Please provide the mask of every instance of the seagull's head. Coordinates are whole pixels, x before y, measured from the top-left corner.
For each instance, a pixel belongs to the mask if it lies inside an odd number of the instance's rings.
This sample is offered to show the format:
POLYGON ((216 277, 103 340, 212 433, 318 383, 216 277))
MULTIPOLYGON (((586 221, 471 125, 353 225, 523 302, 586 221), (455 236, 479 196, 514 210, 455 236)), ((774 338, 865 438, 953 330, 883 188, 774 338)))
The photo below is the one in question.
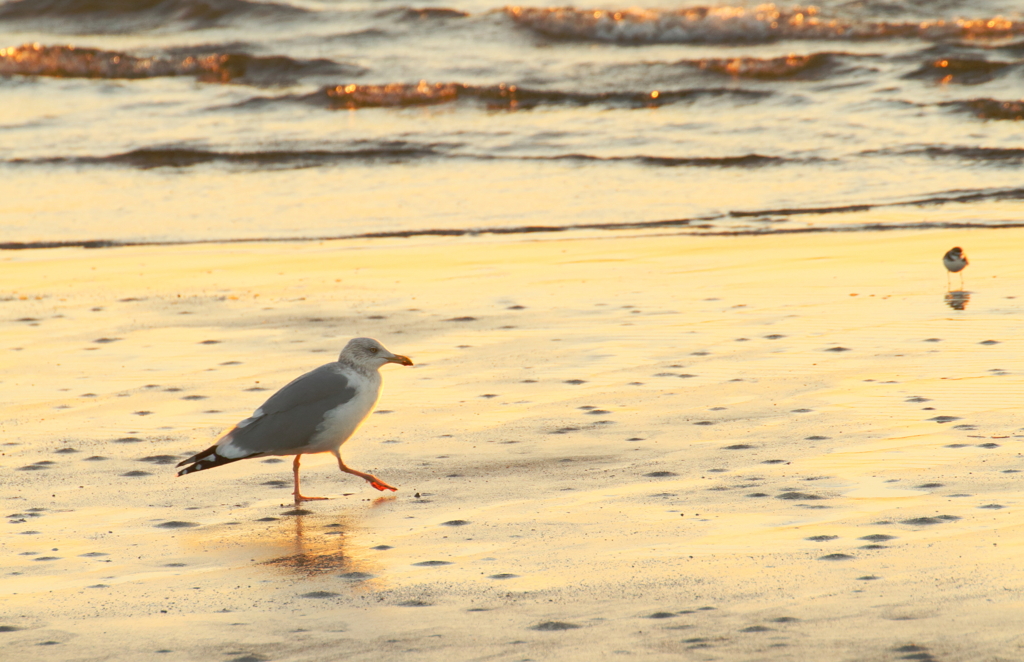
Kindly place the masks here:
POLYGON ((388 363, 395 363, 400 365, 409 366, 414 365, 408 357, 390 352, 377 340, 369 338, 356 338, 349 341, 340 354, 339 360, 347 360, 358 366, 361 366, 375 370, 388 363))

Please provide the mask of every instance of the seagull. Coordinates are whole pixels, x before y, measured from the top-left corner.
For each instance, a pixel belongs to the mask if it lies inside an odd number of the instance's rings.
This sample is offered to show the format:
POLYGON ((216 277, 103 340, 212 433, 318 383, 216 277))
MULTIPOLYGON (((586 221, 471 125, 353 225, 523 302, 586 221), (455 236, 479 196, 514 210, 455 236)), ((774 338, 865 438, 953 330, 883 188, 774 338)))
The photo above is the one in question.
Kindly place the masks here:
MULTIPOLYGON (((969 263, 966 255, 960 247, 954 247, 944 254, 943 259, 943 264, 950 273, 960 272, 961 282, 961 289, 963 286, 963 276, 962 271, 969 263)), ((949 285, 949 273, 947 273, 947 285, 949 285)))
POLYGON ((378 369, 389 362, 411 367, 412 362, 408 357, 391 353, 376 340, 369 338, 354 338, 347 343, 336 362, 325 364, 293 380, 272 396, 249 417, 241 421, 212 446, 178 464, 180 476, 216 467, 247 458, 277 455, 293 455, 294 497, 296 507, 305 501, 322 500, 327 498, 304 496, 300 492, 299 469, 301 455, 328 452, 337 458, 341 471, 361 477, 379 491, 398 489, 373 476, 348 467, 341 458, 340 447, 350 438, 373 409, 379 397, 382 379, 378 369))

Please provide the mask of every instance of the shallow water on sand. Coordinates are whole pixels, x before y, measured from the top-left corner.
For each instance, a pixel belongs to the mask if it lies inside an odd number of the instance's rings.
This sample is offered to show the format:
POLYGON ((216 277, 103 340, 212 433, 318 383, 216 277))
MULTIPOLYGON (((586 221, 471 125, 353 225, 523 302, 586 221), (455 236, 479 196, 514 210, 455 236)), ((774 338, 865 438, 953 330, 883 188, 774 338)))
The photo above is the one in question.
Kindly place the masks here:
POLYGON ((939 657, 963 658, 967 647, 998 657, 1020 645, 1012 626, 1023 581, 1012 564, 1020 546, 1017 322, 1020 230, 889 234, 883 247, 869 234, 778 237, 637 237, 608 241, 601 231, 573 239, 445 238, 235 246, 160 246, 11 252, 3 262, 15 285, 3 305, 3 473, 5 579, 0 585, 5 649, 24 659, 120 655, 269 659, 369 658, 387 651, 423 659, 543 657, 581 660, 618 649, 662 660, 699 652, 739 659, 805 659, 824 647, 839 657, 887 656, 910 644, 939 657), (415 367, 387 369, 380 410, 344 449, 347 464, 376 473, 401 489, 387 498, 338 471, 329 457, 303 458, 304 486, 332 500, 291 507, 289 464, 251 460, 175 480, 173 463, 205 445, 297 373, 331 359, 347 337, 372 333, 416 361, 415 367), (967 309, 950 309, 936 251, 963 237, 983 259, 970 267, 967 309))

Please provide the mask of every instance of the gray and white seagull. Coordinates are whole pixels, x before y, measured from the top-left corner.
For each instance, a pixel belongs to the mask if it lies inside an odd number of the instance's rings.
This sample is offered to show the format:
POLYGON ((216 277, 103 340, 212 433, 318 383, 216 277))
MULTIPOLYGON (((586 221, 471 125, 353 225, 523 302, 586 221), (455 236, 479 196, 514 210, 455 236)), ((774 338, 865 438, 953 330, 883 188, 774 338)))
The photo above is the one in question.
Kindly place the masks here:
POLYGON ((389 362, 411 367, 412 362, 408 357, 391 353, 376 340, 368 338, 356 338, 349 341, 336 361, 319 367, 297 378, 285 386, 209 448, 179 463, 179 476, 216 467, 247 458, 278 455, 294 455, 293 467, 295 504, 327 498, 301 496, 299 476, 300 459, 303 454, 330 452, 337 458, 341 471, 361 477, 378 490, 398 490, 374 476, 347 467, 341 458, 340 446, 350 438, 373 409, 379 397, 382 379, 378 369, 389 362))

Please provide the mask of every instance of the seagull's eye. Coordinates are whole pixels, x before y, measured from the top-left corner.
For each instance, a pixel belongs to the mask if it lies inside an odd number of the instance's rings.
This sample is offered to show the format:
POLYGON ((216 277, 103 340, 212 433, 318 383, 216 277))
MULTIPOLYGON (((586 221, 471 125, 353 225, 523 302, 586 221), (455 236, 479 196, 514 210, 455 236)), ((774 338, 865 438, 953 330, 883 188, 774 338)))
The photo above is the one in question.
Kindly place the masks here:
POLYGON ((378 349, 377 347, 372 347, 368 350, 373 354, 377 354, 379 350, 378 349))

